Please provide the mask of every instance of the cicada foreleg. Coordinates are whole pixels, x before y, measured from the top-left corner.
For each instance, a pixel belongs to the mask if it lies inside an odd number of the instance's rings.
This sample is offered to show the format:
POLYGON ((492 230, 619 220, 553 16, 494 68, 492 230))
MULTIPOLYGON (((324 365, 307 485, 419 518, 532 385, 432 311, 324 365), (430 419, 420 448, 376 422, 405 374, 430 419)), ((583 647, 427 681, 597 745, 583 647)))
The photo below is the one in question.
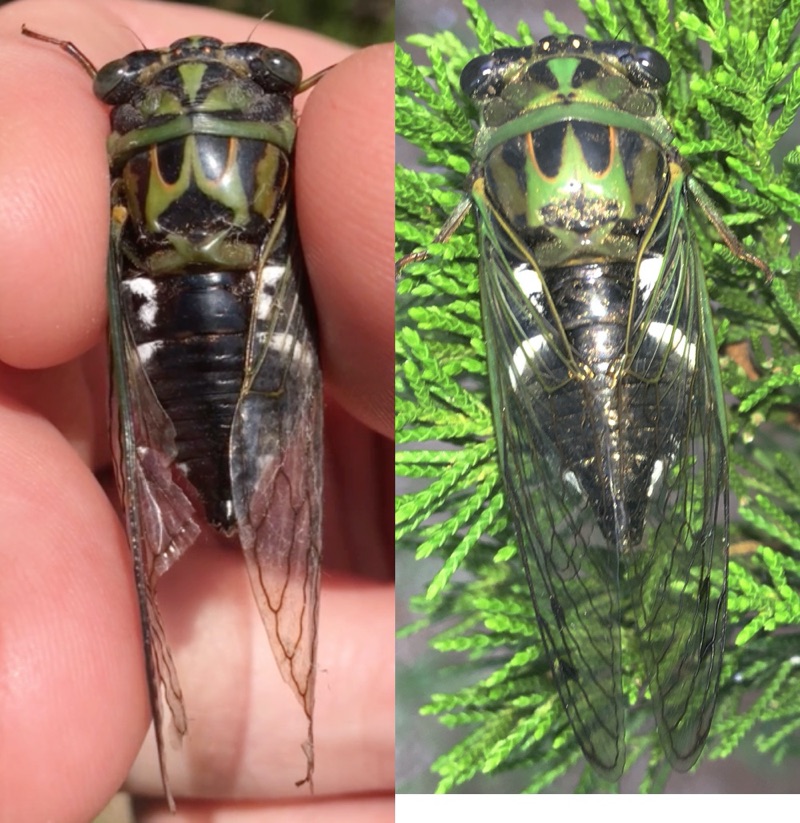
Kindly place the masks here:
MULTIPOLYGON (((466 218, 472 206, 472 200, 468 197, 464 197, 459 203, 431 242, 432 245, 446 242, 456 231, 466 218)), ((399 281, 401 270, 411 263, 424 261, 430 257, 430 253, 426 248, 401 257, 395 264, 395 279, 399 281)))

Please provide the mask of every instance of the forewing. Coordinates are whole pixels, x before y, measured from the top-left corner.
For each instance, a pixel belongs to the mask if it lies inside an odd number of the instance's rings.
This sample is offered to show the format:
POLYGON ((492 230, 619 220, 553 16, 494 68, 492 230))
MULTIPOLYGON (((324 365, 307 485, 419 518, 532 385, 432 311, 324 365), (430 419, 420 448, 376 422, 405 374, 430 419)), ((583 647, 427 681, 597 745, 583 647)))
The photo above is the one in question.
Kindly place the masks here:
POLYGON ((321 380, 310 295, 299 249, 292 243, 293 226, 283 223, 292 216, 285 205, 264 247, 256 277, 256 300, 251 320, 245 378, 232 429, 231 452, 233 497, 240 538, 254 593, 280 672, 302 705, 309 723, 307 780, 313 778, 313 715, 321 556, 322 408, 321 380))
MULTIPOLYGON (((537 279, 532 258, 511 261, 501 245, 489 205, 478 201, 482 241, 482 304, 501 469, 541 635, 569 721, 588 760, 611 780, 622 774, 625 761, 625 729, 620 657, 620 599, 618 553, 604 539, 592 510, 573 475, 568 472, 565 450, 572 435, 567 418, 594 402, 577 379, 577 368, 559 327, 546 321, 536 303, 546 298, 523 286, 537 279)), ((591 433, 595 450, 603 449, 601 422, 591 433)))
POLYGON ((663 268, 632 335, 632 372, 641 385, 658 380, 657 426, 662 435, 663 464, 653 477, 641 545, 631 552, 631 575, 638 641, 647 666, 661 742, 671 762, 677 769, 686 770, 697 760, 708 732, 715 704, 725 635, 728 514, 726 432, 722 393, 708 300, 695 246, 689 233, 684 192, 680 190, 675 197, 663 268), (646 355, 643 341, 661 338, 654 355, 646 355))
POLYGON ((174 429, 158 403, 142 366, 121 308, 119 286, 121 260, 118 251, 119 226, 113 223, 108 268, 109 332, 113 382, 112 403, 112 421, 115 467, 118 487, 124 509, 126 529, 132 556, 140 613, 149 695, 163 783, 170 807, 175 810, 166 770, 162 706, 161 701, 162 688, 176 732, 182 737, 187 727, 182 695, 175 668, 166 641, 156 600, 156 581, 196 539, 200 531, 193 505, 174 480, 174 429))

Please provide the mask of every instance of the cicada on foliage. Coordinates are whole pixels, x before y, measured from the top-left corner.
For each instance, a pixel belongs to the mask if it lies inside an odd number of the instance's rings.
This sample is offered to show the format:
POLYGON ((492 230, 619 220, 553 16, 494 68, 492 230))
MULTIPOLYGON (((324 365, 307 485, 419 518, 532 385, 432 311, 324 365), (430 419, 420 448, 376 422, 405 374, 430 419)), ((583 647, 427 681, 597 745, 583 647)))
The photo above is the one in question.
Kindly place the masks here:
MULTIPOLYGON (((767 266, 744 249, 721 220, 675 150, 659 97, 670 81, 670 66, 657 50, 626 42, 550 36, 531 46, 499 49, 466 64, 460 85, 479 113, 468 199, 458 207, 434 242, 449 238, 471 207, 476 213, 479 234, 481 303, 500 469, 540 634, 563 707, 585 756, 600 775, 617 780, 626 764, 627 655, 635 654, 647 676, 661 745, 676 770, 690 769, 702 751, 714 712, 725 639, 729 502, 726 416, 708 297, 689 216, 691 192, 733 253, 769 274, 767 266)), ((400 260, 399 267, 428 256, 419 251, 400 260)))
POLYGON ((77 59, 92 77, 96 96, 112 109, 108 149, 111 178, 111 222, 107 277, 117 475, 138 590, 151 706, 165 792, 173 809, 165 762, 162 689, 175 727, 182 736, 187 726, 182 696, 155 600, 156 582, 197 539, 206 523, 241 545, 255 598, 281 674, 299 700, 308 720, 306 781, 314 777, 313 716, 321 549, 322 397, 313 306, 297 236, 291 189, 292 152, 296 129, 292 100, 320 77, 303 80, 297 60, 287 52, 250 42, 227 44, 211 37, 187 37, 164 49, 140 50, 97 69, 74 45, 23 29, 24 34, 57 45, 77 59))

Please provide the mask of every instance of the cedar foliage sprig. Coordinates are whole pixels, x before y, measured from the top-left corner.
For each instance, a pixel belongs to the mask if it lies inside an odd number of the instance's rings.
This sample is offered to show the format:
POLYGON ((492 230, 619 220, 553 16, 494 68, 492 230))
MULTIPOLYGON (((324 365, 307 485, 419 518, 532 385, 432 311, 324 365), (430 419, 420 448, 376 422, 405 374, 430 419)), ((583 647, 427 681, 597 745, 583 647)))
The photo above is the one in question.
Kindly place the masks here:
MULTIPOLYGON (((800 104, 800 46, 795 32, 800 16, 800 0, 741 0, 728 8, 722 0, 576 0, 587 19, 585 34, 593 39, 625 38, 658 48, 671 65, 674 77, 663 105, 679 150, 708 194, 747 247, 769 263, 776 277, 769 283, 730 253, 701 214, 694 223, 714 310, 731 439, 731 490, 737 515, 731 525, 729 638, 715 719, 704 757, 725 757, 752 731, 756 749, 777 762, 800 753, 800 468, 800 257, 792 255, 787 233, 800 216, 800 147, 789 140, 800 104), (742 699, 757 692, 755 705, 742 699)), ((424 616, 407 631, 437 627, 433 647, 446 654, 457 653, 471 683, 452 694, 434 694, 422 712, 466 731, 463 740, 433 763, 441 791, 451 790, 478 775, 524 767, 530 793, 544 790, 582 759, 558 699, 541 649, 504 502, 496 459, 478 295, 476 229, 471 215, 448 242, 431 247, 431 240, 462 197, 474 132, 458 80, 462 67, 478 53, 534 42, 529 28, 521 23, 515 37, 498 31, 476 0, 463 0, 479 46, 470 48, 449 32, 411 37, 408 42, 426 51, 428 64, 419 65, 397 48, 397 132, 421 149, 425 170, 397 169, 397 236, 400 255, 425 246, 432 258, 407 269, 398 289, 397 356, 397 473, 415 480, 416 490, 398 497, 397 545, 440 560, 439 568, 412 607, 424 616)), ((646 704, 630 711, 629 764, 640 753, 650 757, 641 790, 660 791, 667 777, 646 704)), ((585 765, 577 791, 602 791, 610 788, 585 765)), ((544 17, 553 34, 571 31, 551 13, 544 17)))

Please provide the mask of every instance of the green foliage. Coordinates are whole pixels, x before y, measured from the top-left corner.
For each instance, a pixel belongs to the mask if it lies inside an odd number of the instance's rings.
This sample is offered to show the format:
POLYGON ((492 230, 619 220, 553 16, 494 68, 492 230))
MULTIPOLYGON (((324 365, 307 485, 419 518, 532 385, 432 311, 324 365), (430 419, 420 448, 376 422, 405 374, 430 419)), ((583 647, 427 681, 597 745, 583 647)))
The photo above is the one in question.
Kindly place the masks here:
MULTIPOLYGON (((800 440, 797 408, 800 403, 800 258, 791 254, 788 223, 800 217, 800 149, 790 131, 800 107, 800 46, 794 32, 800 17, 800 0, 676 0, 576 0, 587 19, 585 33, 592 38, 622 37, 657 47, 674 70, 664 111, 675 133, 675 145, 744 245, 769 263, 775 275, 770 283, 731 254, 702 214, 696 215, 696 230, 714 310, 730 426, 732 507, 728 654, 724 662, 718 707, 704 757, 725 758, 751 730, 756 748, 776 761, 799 753, 800 701, 800 596, 800 440), (755 704, 743 699, 756 692, 755 704)), ((436 627, 433 647, 456 657, 472 683, 451 694, 435 694, 423 711, 466 731, 464 739, 432 765, 441 778, 438 791, 449 791, 476 775, 525 767, 530 793, 544 790, 576 764, 585 766, 577 791, 613 791, 583 763, 540 650, 529 596, 507 518, 496 460, 478 296, 477 243, 472 215, 446 243, 430 243, 464 195, 464 179, 470 167, 471 111, 458 86, 459 71, 470 58, 498 47, 533 42, 529 28, 521 23, 516 38, 497 31, 476 0, 464 0, 479 47, 466 46, 450 32, 415 36, 408 41, 427 52, 428 65, 416 65, 401 48, 397 53, 397 131, 421 150, 424 171, 397 168, 397 239, 401 255, 425 247, 432 258, 406 268, 398 289, 396 409, 398 475, 414 479, 414 490, 397 501, 397 545, 439 560, 439 570, 411 606, 425 617, 412 628, 436 627)), ((649 758, 641 790, 659 791, 668 776, 655 742, 648 705, 631 710, 629 764, 640 754, 649 758)), ((544 19, 555 34, 570 31, 549 13, 544 19)))

